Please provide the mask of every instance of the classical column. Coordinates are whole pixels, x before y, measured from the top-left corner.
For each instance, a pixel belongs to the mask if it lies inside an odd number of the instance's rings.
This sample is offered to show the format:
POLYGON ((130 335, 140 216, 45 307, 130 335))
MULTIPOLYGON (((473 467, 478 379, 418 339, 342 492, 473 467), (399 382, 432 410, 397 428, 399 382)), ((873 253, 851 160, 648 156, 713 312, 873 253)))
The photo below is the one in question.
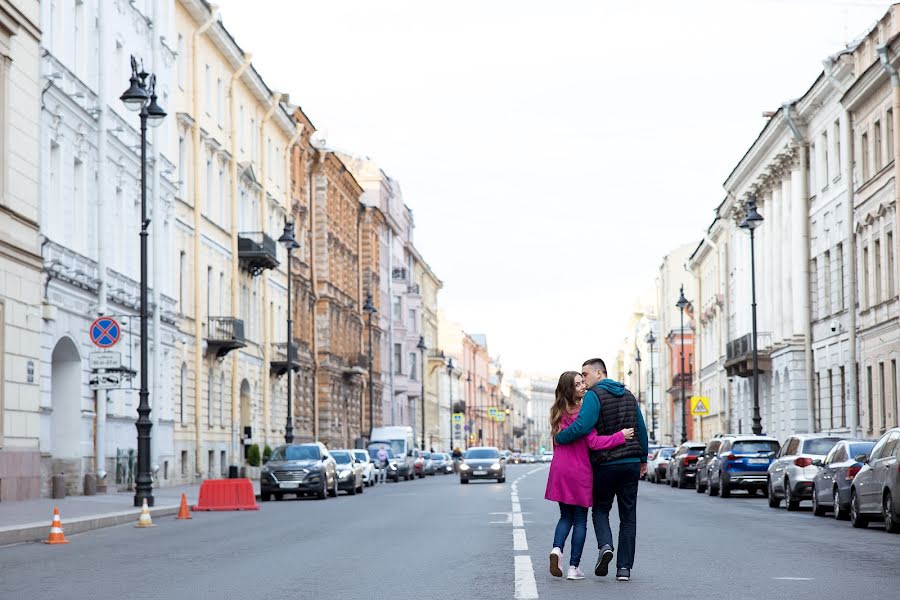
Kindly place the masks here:
POLYGON ((765 217, 768 221, 764 228, 768 230, 769 239, 770 263, 771 268, 767 274, 770 290, 768 300, 772 307, 771 318, 768 324, 768 330, 776 340, 780 338, 780 328, 784 317, 780 308, 782 295, 782 280, 780 267, 785 258, 780 251, 783 245, 782 240, 781 224, 782 220, 781 213, 783 202, 783 190, 780 172, 774 173, 771 207, 765 217))
POLYGON ((793 299, 796 287, 803 284, 792 279, 792 264, 796 257, 793 247, 791 223, 792 215, 791 205, 792 199, 791 180, 789 174, 782 181, 782 188, 781 217, 779 227, 779 231, 781 238, 781 243, 779 247, 781 272, 780 277, 781 284, 780 311, 781 315, 779 328, 780 334, 779 339, 789 338, 793 329, 792 325, 794 316, 793 305, 793 299))

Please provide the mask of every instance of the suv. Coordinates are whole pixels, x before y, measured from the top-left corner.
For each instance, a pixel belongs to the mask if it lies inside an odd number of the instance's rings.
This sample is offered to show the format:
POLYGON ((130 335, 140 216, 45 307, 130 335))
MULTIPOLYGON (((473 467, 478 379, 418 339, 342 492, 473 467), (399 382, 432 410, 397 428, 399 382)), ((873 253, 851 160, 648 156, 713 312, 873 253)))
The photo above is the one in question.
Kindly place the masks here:
POLYGON ((783 498, 789 511, 797 511, 802 499, 811 499, 813 480, 819 468, 812 461, 823 460, 833 447, 841 438, 837 436, 825 434, 796 434, 786 440, 768 469, 767 478, 767 486, 769 507, 778 508, 783 498))
MULTIPOLYGON (((857 528, 866 527, 871 519, 883 520, 886 532, 900 533, 900 426, 889 430, 880 438, 851 484, 850 499, 850 523, 857 528)), ((865 458, 859 455, 857 459, 865 458)))
POLYGON ((765 436, 744 435, 724 438, 717 453, 709 463, 708 474, 709 496, 721 495, 722 498, 728 498, 734 489, 744 489, 751 495, 755 495, 758 491, 765 492, 767 484, 767 471, 780 447, 777 439, 765 436))
POLYGON ((725 438, 721 437, 717 437, 710 440, 704 450, 699 456, 697 462, 696 489, 697 494, 701 494, 707 491, 709 476, 709 469, 710 463, 718 453, 721 446, 725 438))
POLYGON ((699 456, 705 449, 706 445, 701 442, 689 442, 681 444, 671 458, 668 469, 667 478, 669 485, 680 489, 689 487, 694 483, 696 475, 696 467, 699 456))

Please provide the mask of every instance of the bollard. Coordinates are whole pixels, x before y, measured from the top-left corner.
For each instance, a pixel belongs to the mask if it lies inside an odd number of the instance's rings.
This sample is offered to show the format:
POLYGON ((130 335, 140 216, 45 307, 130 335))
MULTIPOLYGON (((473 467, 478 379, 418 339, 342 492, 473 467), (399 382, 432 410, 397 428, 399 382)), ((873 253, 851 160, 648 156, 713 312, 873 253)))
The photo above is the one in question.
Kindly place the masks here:
POLYGON ((237 465, 230 465, 229 467, 228 474, 228 478, 231 479, 235 479, 239 478, 239 469, 237 465))
POLYGON ((92 496, 97 494, 97 479, 96 475, 91 473, 84 474, 84 492, 83 492, 85 496, 92 496))
POLYGON ((66 497, 66 486, 65 477, 62 473, 58 475, 52 475, 52 498, 57 499, 61 499, 66 497))

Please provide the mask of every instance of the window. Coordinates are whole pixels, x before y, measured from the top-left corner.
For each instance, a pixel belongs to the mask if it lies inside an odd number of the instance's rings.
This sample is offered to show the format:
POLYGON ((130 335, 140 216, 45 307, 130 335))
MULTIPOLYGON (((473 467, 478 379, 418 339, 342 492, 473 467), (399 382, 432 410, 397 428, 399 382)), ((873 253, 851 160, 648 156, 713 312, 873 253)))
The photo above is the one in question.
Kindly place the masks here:
POLYGON ((393 319, 398 321, 402 318, 401 311, 401 300, 399 296, 395 296, 393 299, 393 306, 392 304, 393 312, 393 319))
POLYGON ((860 147, 861 166, 862 182, 867 181, 869 176, 869 155, 868 134, 864 132, 861 136, 860 147))
POLYGON ((187 475, 188 463, 188 451, 181 451, 180 455, 181 473, 182 477, 185 477, 187 475))
POLYGON ((816 371, 816 390, 815 401, 813 407, 812 421, 819 431, 822 429, 822 400, 821 377, 820 373, 816 371))
POLYGON ((217 115, 216 113, 217 120, 220 126, 224 124, 224 100, 222 80, 221 78, 217 78, 216 85, 216 107, 217 115))
POLYGON ((211 266, 207 266, 207 280, 206 293, 207 301, 206 314, 207 318, 212 316, 212 304, 214 295, 213 280, 213 270, 211 266))
POLYGON ((185 63, 186 59, 185 54, 185 42, 183 34, 178 34, 177 39, 177 81, 179 86, 182 90, 184 89, 185 75, 185 63))
POLYGON ((830 429, 834 429, 834 399, 833 376, 833 371, 829 368, 827 371, 829 398, 828 423, 827 428, 830 429))
POLYGON ((215 451, 211 449, 208 453, 208 463, 207 476, 211 478, 214 471, 215 451))
POLYGON ((179 258, 179 279, 178 300, 179 312, 183 315, 187 313, 185 304, 186 296, 186 272, 187 268, 186 253, 181 250, 179 258))
POLYGON ((894 242, 894 236, 893 232, 887 232, 886 237, 887 263, 887 298, 893 298, 896 293, 895 253, 894 242))
POLYGON ((894 160, 894 129, 893 110, 888 108, 886 117, 887 133, 887 152, 886 154, 888 162, 894 160))
POLYGON ((187 370, 187 366, 183 363, 181 369, 179 387, 179 420, 182 425, 186 425, 185 405, 187 370))
POLYGON ((219 273, 218 297, 219 299, 218 316, 223 316, 228 314, 226 307, 226 297, 231 295, 226 293, 225 276, 223 271, 219 273))
POLYGON ((882 168, 882 134, 880 121, 875 121, 874 126, 874 168, 876 172, 882 168))
POLYGON ((829 167, 828 136, 827 131, 822 131, 820 147, 822 156, 821 157, 820 171, 822 180, 821 185, 822 189, 827 188, 829 181, 829 167))
POLYGON ((208 372, 207 393, 207 425, 211 428, 213 424, 213 397, 214 377, 213 370, 210 368, 208 372))
POLYGON ((228 472, 227 468, 227 464, 226 451, 220 451, 220 472, 222 477, 226 477, 228 472))
MULTIPOLYGON (((220 373, 219 390, 219 405, 218 407, 219 411, 218 418, 220 427, 224 427, 225 423, 225 419, 224 414, 225 414, 224 407, 225 404, 224 399, 225 381, 225 377, 224 373, 220 373)), ((224 459, 223 462, 224 465, 224 459)))
POLYGON ((227 201, 226 167, 225 163, 219 160, 218 167, 218 176, 220 215, 220 224, 227 228, 229 227, 230 223, 229 214, 230 216, 230 208, 227 201))
POLYGON ((885 370, 884 362, 879 362, 879 384, 880 398, 879 397, 880 404, 880 426, 882 431, 886 429, 886 418, 888 406, 886 393, 885 370))
POLYGON ((818 278, 819 280, 818 267, 818 262, 816 258, 812 258, 810 266, 810 293, 811 307, 810 307, 812 318, 820 318, 821 304, 819 300, 820 296, 818 278))
POLYGON ((868 429, 870 430, 874 429, 874 425, 873 412, 874 408, 873 391, 873 378, 872 367, 868 365, 867 370, 867 411, 868 429))
POLYGON ((417 321, 416 317, 417 311, 413 309, 408 309, 408 326, 411 330, 415 330, 417 321))
POLYGON ((417 358, 415 352, 410 352, 408 356, 410 374, 409 375, 410 379, 414 380, 418 380, 417 373, 417 358))
POLYGON ((394 373, 400 375, 403 373, 402 366, 402 348, 401 344, 397 343, 394 346, 394 373))
POLYGON ((863 270, 862 285, 863 283, 862 300, 861 304, 863 308, 868 308, 870 304, 869 288, 870 284, 869 279, 869 251, 868 246, 864 246, 862 254, 863 270))
POLYGON ((836 162, 835 168, 836 178, 840 176, 841 170, 841 146, 840 142, 841 138, 840 129, 840 121, 836 120, 833 125, 833 133, 832 137, 835 149, 834 154, 834 159, 836 162))
POLYGON ((841 365, 840 370, 841 399, 841 406, 840 425, 843 429, 847 423, 846 418, 846 407, 847 395, 845 373, 845 367, 841 365))
POLYGON ((838 276, 839 278, 837 283, 839 300, 838 306, 841 311, 846 308, 845 300, 844 281, 845 281, 844 274, 844 261, 843 244, 839 243, 836 248, 836 252, 838 264, 838 276))
POLYGON ((875 239, 873 251, 874 267, 874 275, 875 279, 874 283, 875 295, 875 304, 882 302, 882 280, 881 276, 882 274, 881 245, 880 240, 875 239))
POLYGON ((824 271, 823 275, 824 279, 824 301, 823 305, 826 317, 832 314, 831 287, 831 255, 830 251, 825 251, 823 259, 823 265, 824 271))
POLYGON ((244 106, 240 104, 239 111, 239 127, 240 133, 239 137, 241 150, 243 151, 245 144, 245 139, 246 135, 245 131, 244 112, 244 106))
POLYGON ((186 196, 186 159, 185 152, 186 152, 184 135, 179 135, 178 146, 178 171, 179 179, 178 183, 179 195, 183 200, 186 196))
POLYGON ((205 94, 204 98, 205 102, 205 111, 207 115, 210 115, 212 110, 211 68, 209 64, 205 65, 204 84, 204 88, 205 94))
POLYGON ((214 206, 214 200, 213 195, 214 191, 213 166, 213 159, 212 154, 208 154, 206 158, 206 217, 213 221, 218 222, 216 211, 213 210, 214 206))

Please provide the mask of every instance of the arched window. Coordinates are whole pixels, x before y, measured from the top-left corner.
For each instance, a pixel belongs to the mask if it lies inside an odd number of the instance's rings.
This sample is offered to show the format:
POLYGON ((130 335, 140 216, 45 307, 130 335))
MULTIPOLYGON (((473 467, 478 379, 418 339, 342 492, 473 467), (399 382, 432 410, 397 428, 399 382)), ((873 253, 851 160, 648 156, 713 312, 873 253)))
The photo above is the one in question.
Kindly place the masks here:
POLYGON ((187 369, 186 364, 183 363, 181 369, 180 375, 179 396, 179 418, 182 425, 186 424, 185 415, 185 401, 186 389, 187 369))
POLYGON ((213 422, 213 391, 214 377, 212 368, 210 368, 208 372, 207 404, 208 422, 208 426, 212 428, 213 422))
POLYGON ((224 427, 225 423, 224 410, 224 400, 225 380, 225 376, 224 372, 220 374, 219 402, 219 425, 224 427))

